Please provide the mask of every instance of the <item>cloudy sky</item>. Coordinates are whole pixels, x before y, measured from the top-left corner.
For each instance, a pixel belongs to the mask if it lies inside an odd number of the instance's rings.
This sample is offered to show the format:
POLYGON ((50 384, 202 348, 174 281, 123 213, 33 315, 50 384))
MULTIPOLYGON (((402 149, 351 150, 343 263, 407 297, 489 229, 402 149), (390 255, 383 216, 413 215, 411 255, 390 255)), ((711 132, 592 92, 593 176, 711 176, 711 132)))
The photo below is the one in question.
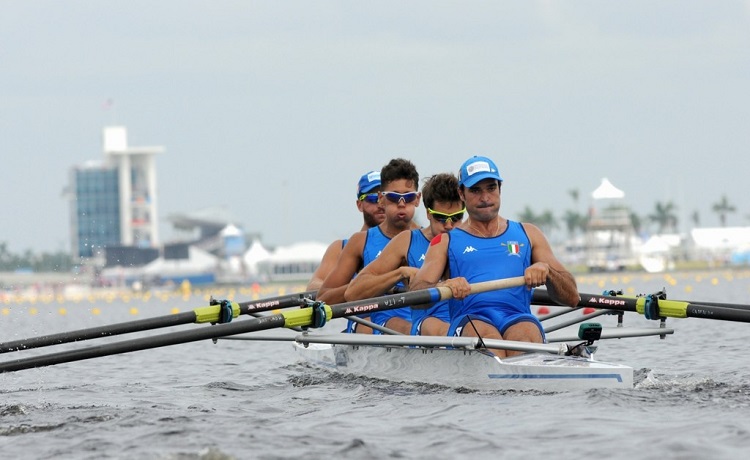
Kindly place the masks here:
POLYGON ((15 251, 69 249, 69 203, 63 196, 71 166, 101 157, 101 130, 109 124, 125 125, 132 145, 162 145, 167 149, 157 161, 163 239, 173 236, 166 215, 216 207, 232 215, 248 231, 259 232, 268 246, 306 240, 329 241, 349 234, 362 224, 354 205, 357 176, 400 156, 414 161, 422 176, 456 170, 467 157, 478 154, 495 158, 504 178, 502 214, 513 219, 526 207, 559 215, 575 206, 568 190, 580 190, 580 211, 591 204, 590 194, 605 176, 626 193, 625 201, 639 214, 651 213, 657 201, 673 201, 685 226, 697 210, 703 226, 719 225, 711 207, 725 194, 738 211, 729 217, 729 225, 750 225, 750 90, 750 1, 379 1, 196 1, 182 0, 22 1, 0 0, 0 208, 3 218, 0 236, 15 251))

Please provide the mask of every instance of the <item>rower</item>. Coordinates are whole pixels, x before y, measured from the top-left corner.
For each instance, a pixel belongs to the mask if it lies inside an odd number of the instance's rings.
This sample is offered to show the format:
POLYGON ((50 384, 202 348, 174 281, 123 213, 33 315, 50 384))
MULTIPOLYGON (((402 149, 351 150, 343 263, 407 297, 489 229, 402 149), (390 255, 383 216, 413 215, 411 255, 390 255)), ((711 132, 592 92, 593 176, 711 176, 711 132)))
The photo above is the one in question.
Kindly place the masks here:
MULTIPOLYGON (((454 174, 444 173, 429 177, 425 182, 422 189, 422 198, 428 223, 426 227, 400 233, 389 242, 378 257, 370 263, 350 282, 345 294, 346 302, 379 296, 387 293, 399 282, 408 283, 422 265, 429 243, 435 235, 452 230, 454 226, 461 222, 465 211, 463 203, 458 193, 458 181, 454 174)), ((450 317, 447 299, 437 303, 428 309, 412 309, 411 335, 447 335, 450 317)))
MULTIPOLYGON (((392 160, 381 169, 381 190, 378 197, 379 203, 384 207, 385 220, 377 226, 354 234, 349 239, 341 254, 335 267, 327 277, 318 291, 317 299, 330 304, 345 302, 344 294, 349 283, 358 271, 377 258, 388 242, 398 234, 419 227, 413 221, 415 210, 419 203, 420 193, 418 192, 419 176, 415 166, 408 160, 398 158, 392 160)), ((374 313, 371 317, 372 322, 405 334, 411 333, 411 311, 409 307, 397 309, 374 313)), ((371 329, 360 325, 356 327, 356 332, 371 333, 371 329)), ((356 326, 350 324, 350 331, 356 326)))
MULTIPOLYGON (((453 298, 460 301, 453 304, 449 335, 511 340, 529 342, 544 342, 544 332, 539 320, 531 313, 531 289, 545 284, 552 299, 560 305, 576 306, 580 299, 574 277, 555 257, 546 238, 540 229, 532 224, 511 221, 499 215, 502 180, 497 167, 490 158, 475 156, 465 161, 459 171, 459 193, 465 203, 469 218, 451 232, 438 235, 432 240, 423 265, 412 281, 410 290, 420 290, 441 284, 451 288, 453 298), (523 275, 527 285, 472 295, 469 283, 473 283, 523 275)), ((517 352, 492 350, 499 357, 509 356, 517 352)))
MULTIPOLYGON (((363 215, 364 222, 360 230, 365 230, 378 225, 385 220, 385 212, 378 199, 378 193, 381 185, 380 176, 380 171, 371 171, 362 175, 358 182, 356 206, 363 215)), ((325 279, 335 266, 339 256, 347 242, 347 239, 340 239, 332 242, 328 247, 318 267, 311 278, 306 289, 310 291, 319 289, 325 279)))

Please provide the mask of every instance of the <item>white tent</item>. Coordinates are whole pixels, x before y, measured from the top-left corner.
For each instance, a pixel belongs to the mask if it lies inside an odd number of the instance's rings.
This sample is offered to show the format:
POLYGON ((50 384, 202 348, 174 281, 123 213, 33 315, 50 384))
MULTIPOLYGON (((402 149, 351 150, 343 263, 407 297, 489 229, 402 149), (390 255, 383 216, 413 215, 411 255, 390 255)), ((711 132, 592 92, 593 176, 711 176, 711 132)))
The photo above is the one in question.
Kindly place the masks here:
POLYGON ((699 249, 716 250, 733 250, 750 245, 750 227, 721 227, 717 228, 693 228, 690 233, 695 247, 699 249))
POLYGON ((194 275, 212 273, 216 270, 218 258, 217 257, 201 249, 194 246, 189 246, 188 250, 189 257, 186 259, 166 259, 160 257, 143 267, 143 274, 167 277, 194 275))
POLYGON ((592 198, 597 199, 619 199, 624 198, 625 195, 623 191, 614 186, 607 178, 603 178, 601 183, 599 187, 592 192, 592 198))
POLYGON ((299 262, 314 262, 319 263, 325 253, 328 245, 320 242, 301 242, 289 246, 279 247, 267 258, 267 261, 276 263, 299 262))
POLYGON ((244 263, 250 275, 258 275, 258 263, 267 260, 271 253, 262 245, 260 241, 256 239, 252 243, 250 247, 243 256, 244 263))
POLYGON ((229 224, 225 227, 219 232, 220 236, 225 237, 238 236, 242 236, 242 233, 238 227, 232 224, 229 224))
POLYGON ((672 269, 674 266, 672 252, 678 248, 682 242, 682 236, 678 234, 664 234, 660 235, 653 235, 643 244, 638 248, 639 258, 640 265, 648 272, 653 273, 661 272, 667 269, 672 269))

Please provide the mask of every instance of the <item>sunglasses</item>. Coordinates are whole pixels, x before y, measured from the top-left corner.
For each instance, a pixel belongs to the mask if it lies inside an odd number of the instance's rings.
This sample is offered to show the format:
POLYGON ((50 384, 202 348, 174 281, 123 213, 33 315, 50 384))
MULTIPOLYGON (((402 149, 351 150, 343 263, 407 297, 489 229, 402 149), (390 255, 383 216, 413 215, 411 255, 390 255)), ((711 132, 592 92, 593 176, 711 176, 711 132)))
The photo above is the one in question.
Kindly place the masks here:
POLYGON ((402 199, 406 203, 411 203, 417 199, 419 195, 418 192, 396 193, 398 192, 381 192, 382 196, 383 196, 389 201, 395 203, 399 203, 402 199))
POLYGON ((359 196, 359 201, 364 201, 369 203, 373 203, 373 204, 378 202, 379 194, 377 193, 367 193, 359 196))
POLYGON ((447 223, 460 222, 463 218, 467 208, 463 208, 462 210, 449 214, 438 212, 428 208, 427 209, 429 213, 434 219, 443 224, 447 223))

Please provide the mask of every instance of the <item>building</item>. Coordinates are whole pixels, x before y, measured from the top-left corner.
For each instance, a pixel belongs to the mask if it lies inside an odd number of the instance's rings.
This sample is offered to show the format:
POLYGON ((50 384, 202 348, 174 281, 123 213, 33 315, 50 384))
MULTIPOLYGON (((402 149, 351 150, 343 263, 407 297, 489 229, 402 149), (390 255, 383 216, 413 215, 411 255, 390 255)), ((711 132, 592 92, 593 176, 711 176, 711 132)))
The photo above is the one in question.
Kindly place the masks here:
POLYGON ((117 260, 116 247, 131 248, 155 248, 159 244, 155 155, 164 151, 164 147, 132 147, 128 145, 126 128, 122 126, 110 126, 103 129, 103 160, 91 161, 73 168, 70 175, 71 207, 71 235, 73 256, 78 260, 98 259, 104 261, 104 247, 112 247, 107 259, 117 260))
POLYGON ((623 191, 615 187, 607 178, 603 178, 599 187, 592 192, 591 196, 596 204, 590 208, 585 237, 586 251, 586 263, 589 270, 593 272, 604 271, 620 271, 636 263, 634 258, 633 245, 636 238, 628 207, 624 203, 623 199, 625 195, 623 191))
POLYGON ((320 242, 301 242, 284 247, 278 247, 261 260, 257 260, 257 272, 260 279, 273 282, 308 281, 318 267, 328 245, 320 242))

